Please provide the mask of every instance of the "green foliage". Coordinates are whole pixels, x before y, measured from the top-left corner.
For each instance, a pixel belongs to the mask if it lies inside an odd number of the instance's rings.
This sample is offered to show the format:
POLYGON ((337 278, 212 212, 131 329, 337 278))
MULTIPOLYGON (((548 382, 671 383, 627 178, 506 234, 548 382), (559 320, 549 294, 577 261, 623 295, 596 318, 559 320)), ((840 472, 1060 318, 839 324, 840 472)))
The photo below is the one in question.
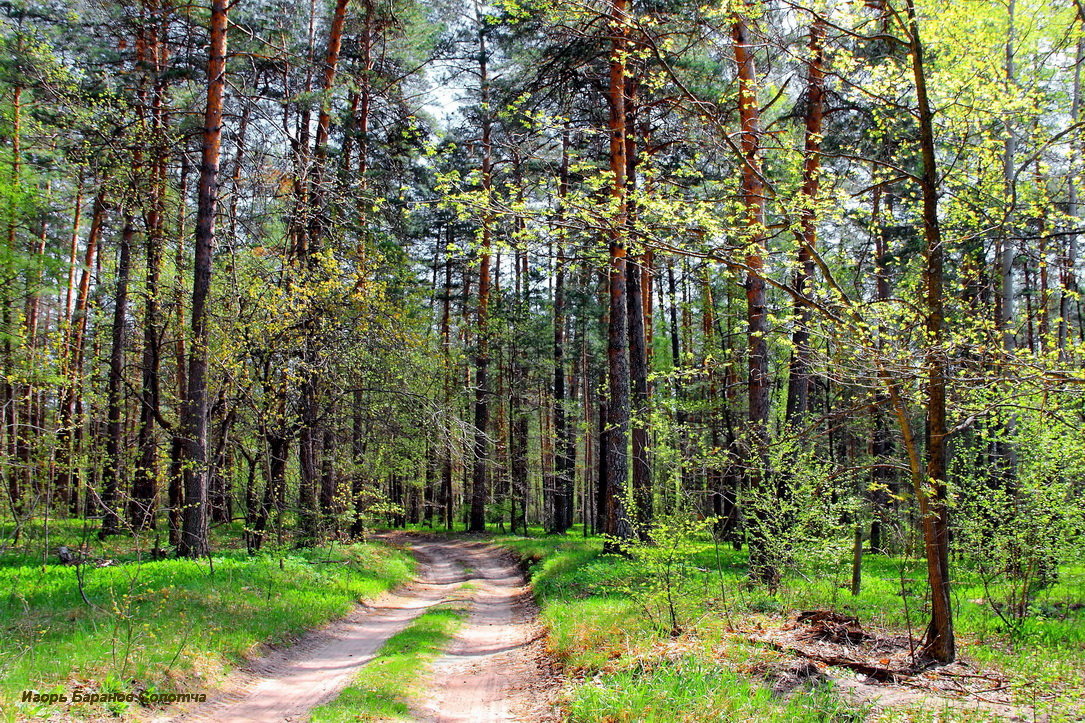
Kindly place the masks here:
POLYGON ((696 555, 704 550, 708 532, 717 521, 712 518, 697 520, 685 514, 676 514, 654 521, 644 541, 631 541, 622 545, 622 551, 631 558, 634 575, 628 592, 652 624, 672 636, 679 636, 692 622, 697 611, 695 607, 691 610, 689 604, 693 598, 689 589, 695 574, 703 571, 695 567, 696 555))

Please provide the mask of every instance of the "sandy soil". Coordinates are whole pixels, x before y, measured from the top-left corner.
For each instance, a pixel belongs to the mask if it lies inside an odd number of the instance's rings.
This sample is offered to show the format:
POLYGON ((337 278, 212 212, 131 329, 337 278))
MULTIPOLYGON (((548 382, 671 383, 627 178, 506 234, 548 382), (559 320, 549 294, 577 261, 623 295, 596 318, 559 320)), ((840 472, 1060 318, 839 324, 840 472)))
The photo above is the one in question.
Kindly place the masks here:
POLYGON ((469 570, 472 594, 470 614, 446 654, 433 665, 425 698, 416 705, 419 720, 443 723, 478 721, 557 720, 555 701, 557 684, 550 671, 534 606, 519 569, 509 557, 484 542, 456 542, 452 552, 456 561, 469 570))
POLYGON ((454 598, 468 609, 468 617, 445 655, 436 662, 414 707, 419 721, 541 721, 556 719, 553 704, 558 683, 550 673, 527 588, 517 567, 502 551, 479 541, 400 536, 420 561, 418 576, 410 585, 357 608, 345 618, 305 636, 300 642, 261 658, 229 678, 222 692, 203 704, 194 704, 157 720, 242 722, 305 721, 313 708, 334 698, 375 655, 383 643, 430 607, 454 598))

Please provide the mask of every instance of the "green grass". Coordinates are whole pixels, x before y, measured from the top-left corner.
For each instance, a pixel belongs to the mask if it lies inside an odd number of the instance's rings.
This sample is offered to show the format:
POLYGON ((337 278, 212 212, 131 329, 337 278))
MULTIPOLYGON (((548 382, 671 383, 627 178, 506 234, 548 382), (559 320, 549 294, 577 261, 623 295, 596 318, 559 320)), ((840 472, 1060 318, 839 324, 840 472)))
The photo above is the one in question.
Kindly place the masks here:
MULTIPOLYGON (((798 610, 828 608, 856 615, 866 628, 922 636, 925 625, 925 569, 921 560, 867 554, 864 559, 862 592, 854 598, 850 592, 850 551, 810 556, 788 571, 776 593, 746 583, 746 552, 715 546, 708 537, 695 540, 675 589, 681 636, 671 637, 669 614, 659 591, 659 572, 634 559, 601 555, 601 539, 573 536, 500 536, 497 541, 515 550, 528 564, 552 652, 582 683, 574 684, 568 710, 573 720, 679 720, 732 719, 776 721, 851 720, 852 713, 833 693, 820 690, 800 692, 785 701, 770 698, 762 679, 764 670, 784 656, 747 642, 748 631, 759 625, 774 626, 798 610)), ((1085 694, 1085 611, 1072 609, 1085 599, 1085 579, 1081 567, 1060 568, 1059 582, 1035 595, 1029 619, 1016 630, 1007 630, 986 599, 988 591, 996 601, 1004 589, 987 589, 961 565, 956 566, 954 600, 961 655, 977 664, 1002 670, 1012 676, 1015 701, 1030 711, 1051 714, 1051 720, 1077 720, 1085 694)))
POLYGON ((405 719, 410 717, 409 699, 428 664, 441 652, 457 629, 464 615, 463 611, 456 607, 436 607, 420 616, 405 629, 392 637, 383 645, 376 658, 363 667, 352 683, 334 701, 314 709, 311 720, 315 723, 330 723, 342 721, 365 721, 405 719))
MULTIPOLYGON (((109 713, 119 714, 139 703, 38 705, 20 702, 21 690, 67 692, 82 688, 89 692, 210 692, 226 672, 245 657, 258 653, 262 645, 285 642, 348 611, 355 601, 373 597, 410 577, 414 563, 405 552, 373 544, 338 545, 310 550, 272 550, 250 557, 239 546, 239 528, 217 529, 213 560, 148 559, 146 551, 133 548, 133 539, 119 536, 88 550, 90 558, 114 560, 108 567, 82 566, 84 601, 75 567, 41 563, 41 536, 28 529, 21 547, 0 554, 0 712, 3 718, 40 717, 63 711, 74 717, 94 717, 109 713)), ((77 544, 75 525, 58 525, 49 544, 77 544)))
POLYGON ((569 720, 574 721, 705 721, 712 720, 841 722, 864 720, 866 710, 844 703, 828 689, 816 688, 783 700, 774 698, 769 688, 744 678, 701 655, 689 654, 670 660, 663 660, 610 674, 578 687, 569 706, 569 720))

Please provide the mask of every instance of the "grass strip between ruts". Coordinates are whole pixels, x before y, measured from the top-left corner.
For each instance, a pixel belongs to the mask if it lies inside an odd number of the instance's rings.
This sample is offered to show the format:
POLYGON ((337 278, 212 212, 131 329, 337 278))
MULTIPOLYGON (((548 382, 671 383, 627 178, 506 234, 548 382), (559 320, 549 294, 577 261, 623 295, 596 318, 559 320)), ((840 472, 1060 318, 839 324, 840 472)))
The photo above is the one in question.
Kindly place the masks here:
POLYGON ((454 603, 436 606, 420 616, 407 627, 387 640, 374 659, 363 668, 348 687, 334 700, 313 710, 311 720, 315 723, 329 723, 339 721, 355 721, 401 719, 410 717, 409 699, 430 662, 438 656, 458 629, 466 612, 454 603))

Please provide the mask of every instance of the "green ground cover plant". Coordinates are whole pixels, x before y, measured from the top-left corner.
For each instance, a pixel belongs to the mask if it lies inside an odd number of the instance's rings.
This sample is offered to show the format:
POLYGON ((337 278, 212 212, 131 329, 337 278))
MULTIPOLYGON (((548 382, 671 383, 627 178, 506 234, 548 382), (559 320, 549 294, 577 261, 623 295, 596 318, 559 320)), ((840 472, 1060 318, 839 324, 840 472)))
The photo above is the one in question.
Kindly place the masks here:
MULTIPOLYGON (((70 701, 74 690, 92 693, 210 693, 222 676, 245 657, 258 653, 264 645, 288 642, 301 633, 346 613, 355 602, 373 597, 409 578, 414 564, 408 553, 375 543, 326 546, 302 550, 273 548, 251 557, 244 551, 239 528, 223 528, 216 530, 217 549, 209 559, 156 559, 145 549, 136 549, 131 538, 115 537, 88 550, 83 565, 59 565, 52 554, 42 563, 41 537, 32 530, 24 532, 23 545, 0 556, 0 709, 5 720, 46 717, 62 712, 76 717, 127 713, 141 703, 83 704, 70 701), (23 691, 68 695, 69 701, 46 704, 21 701, 23 691)), ((78 528, 54 530, 54 542, 66 541, 77 550, 78 528)))
MULTIPOLYGON (((602 554, 602 539, 594 536, 501 536, 498 541, 516 551, 528 567, 551 650, 570 673, 568 712, 571 720, 703 720, 830 721, 867 720, 872 711, 850 704, 826 686, 802 687, 784 699, 772 696, 766 674, 784 661, 784 655, 749 641, 752 632, 777 626, 802 610, 827 609, 858 617, 865 629, 921 636, 925 602, 922 559, 869 553, 863 557, 861 593, 852 596, 850 552, 835 560, 826 555, 790 569, 775 591, 747 584, 747 552, 716 545, 709 534, 695 529, 675 545, 682 564, 674 567, 664 543, 626 557, 602 554), (670 592, 660 570, 671 564, 670 592), (677 602, 671 614, 668 595, 677 602)), ((1085 619, 1079 602, 1085 598, 1085 577, 1080 566, 1062 565, 1056 583, 1033 594, 1024 622, 1008 626, 995 608, 998 599, 968 567, 960 564, 954 603, 965 657, 976 666, 1005 673, 1010 679, 1015 705, 1053 720, 1078 720, 1085 684, 1079 672, 1085 663, 1085 619)), ((968 720, 968 714, 948 707, 941 720, 968 720)), ((907 711, 879 713, 894 720, 911 720, 907 711)))

